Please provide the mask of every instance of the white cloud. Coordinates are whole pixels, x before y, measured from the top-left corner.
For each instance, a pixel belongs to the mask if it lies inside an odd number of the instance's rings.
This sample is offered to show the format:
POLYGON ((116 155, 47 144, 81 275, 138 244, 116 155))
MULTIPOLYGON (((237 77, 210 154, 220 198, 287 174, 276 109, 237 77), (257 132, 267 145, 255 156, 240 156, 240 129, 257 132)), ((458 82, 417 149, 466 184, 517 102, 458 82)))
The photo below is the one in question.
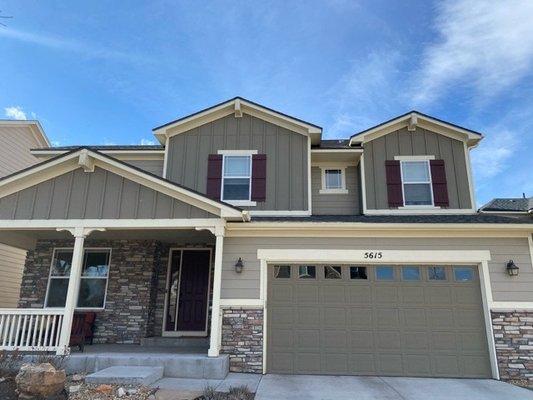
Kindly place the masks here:
POLYGON ((472 153, 472 161, 473 167, 476 172, 478 177, 482 180, 494 177, 505 170, 508 166, 507 162, 519 146, 519 141, 516 134, 511 131, 503 129, 493 129, 493 131, 498 131, 497 135, 491 135, 482 140, 479 146, 472 153))
POLYGON ((11 107, 7 107, 4 109, 5 113, 5 116, 11 119, 20 120, 27 120, 27 118, 26 114, 20 106, 13 106, 11 107))
POLYGON ((495 95, 516 83, 530 73, 533 62, 533 1, 521 0, 496 1, 484 0, 457 0, 441 3, 437 8, 436 28, 441 40, 429 46, 422 57, 420 70, 415 73, 418 79, 416 99, 418 103, 427 103, 441 96, 452 86, 463 86, 468 89, 473 89, 484 98, 495 95))
POLYGON ((156 142, 154 140, 148 139, 143 138, 142 140, 141 138, 140 145, 156 145, 156 142))

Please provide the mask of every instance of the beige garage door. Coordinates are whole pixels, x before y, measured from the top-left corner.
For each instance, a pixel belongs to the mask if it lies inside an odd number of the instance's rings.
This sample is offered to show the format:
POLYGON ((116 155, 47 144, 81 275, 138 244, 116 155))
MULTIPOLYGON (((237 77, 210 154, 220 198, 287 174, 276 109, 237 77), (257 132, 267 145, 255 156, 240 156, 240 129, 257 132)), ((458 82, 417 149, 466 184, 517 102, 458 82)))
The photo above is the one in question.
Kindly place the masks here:
POLYGON ((267 337, 267 370, 272 373, 456 377, 491 377, 491 373, 485 329, 479 280, 476 266, 422 266, 288 265, 270 265, 268 280, 267 337))

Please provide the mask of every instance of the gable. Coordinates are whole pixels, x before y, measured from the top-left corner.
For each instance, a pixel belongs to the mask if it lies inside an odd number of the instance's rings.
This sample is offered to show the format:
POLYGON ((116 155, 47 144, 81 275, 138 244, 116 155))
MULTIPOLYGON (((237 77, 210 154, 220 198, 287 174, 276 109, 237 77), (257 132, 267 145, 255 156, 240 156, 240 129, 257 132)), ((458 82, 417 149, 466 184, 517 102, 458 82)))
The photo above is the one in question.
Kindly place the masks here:
POLYGON ((139 219, 192 218, 213 218, 217 216, 198 208, 101 168, 95 167, 94 172, 88 174, 79 168, 44 181, 9 195, 0 199, 0 219, 8 220, 13 219, 19 220, 44 219, 139 219))

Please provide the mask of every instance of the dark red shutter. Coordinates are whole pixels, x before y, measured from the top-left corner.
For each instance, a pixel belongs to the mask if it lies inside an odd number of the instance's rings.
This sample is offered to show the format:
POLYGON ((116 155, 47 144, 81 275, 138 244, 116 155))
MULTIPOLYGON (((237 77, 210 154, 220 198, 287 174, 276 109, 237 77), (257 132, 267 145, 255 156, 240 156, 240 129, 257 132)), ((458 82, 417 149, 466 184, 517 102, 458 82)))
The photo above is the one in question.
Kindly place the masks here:
POLYGON ((253 154, 252 157, 252 182, 251 199, 252 201, 263 202, 266 200, 266 154, 253 154))
POLYGON ((430 164, 432 183, 433 188, 434 206, 447 207, 449 206, 449 200, 448 196, 446 175, 445 166, 444 160, 430 160, 430 164))
POLYGON ((217 200, 221 199, 222 168, 223 159, 222 155, 215 154, 211 154, 208 158, 208 163, 207 184, 206 193, 207 197, 217 200))
POLYGON ((399 207, 403 206, 402 183, 401 176, 401 172, 400 161, 396 160, 385 160, 386 174, 386 178, 388 198, 388 203, 389 207, 399 207))

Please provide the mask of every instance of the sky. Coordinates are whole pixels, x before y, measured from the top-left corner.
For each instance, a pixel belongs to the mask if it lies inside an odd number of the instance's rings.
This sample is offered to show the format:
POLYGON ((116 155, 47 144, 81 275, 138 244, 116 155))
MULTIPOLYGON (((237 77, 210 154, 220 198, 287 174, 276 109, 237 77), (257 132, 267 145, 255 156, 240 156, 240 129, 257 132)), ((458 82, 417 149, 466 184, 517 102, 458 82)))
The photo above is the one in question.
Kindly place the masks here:
POLYGON ((413 109, 483 133, 486 138, 471 152, 478 206, 495 197, 519 197, 533 194, 533 0, 453 0, 444 2, 364 0, 220 2, 135 1, 0 1, 0 17, 0 35, 0 119, 38 119, 54 145, 96 144, 154 144, 152 128, 238 95, 323 127, 323 138, 343 138, 413 109))

